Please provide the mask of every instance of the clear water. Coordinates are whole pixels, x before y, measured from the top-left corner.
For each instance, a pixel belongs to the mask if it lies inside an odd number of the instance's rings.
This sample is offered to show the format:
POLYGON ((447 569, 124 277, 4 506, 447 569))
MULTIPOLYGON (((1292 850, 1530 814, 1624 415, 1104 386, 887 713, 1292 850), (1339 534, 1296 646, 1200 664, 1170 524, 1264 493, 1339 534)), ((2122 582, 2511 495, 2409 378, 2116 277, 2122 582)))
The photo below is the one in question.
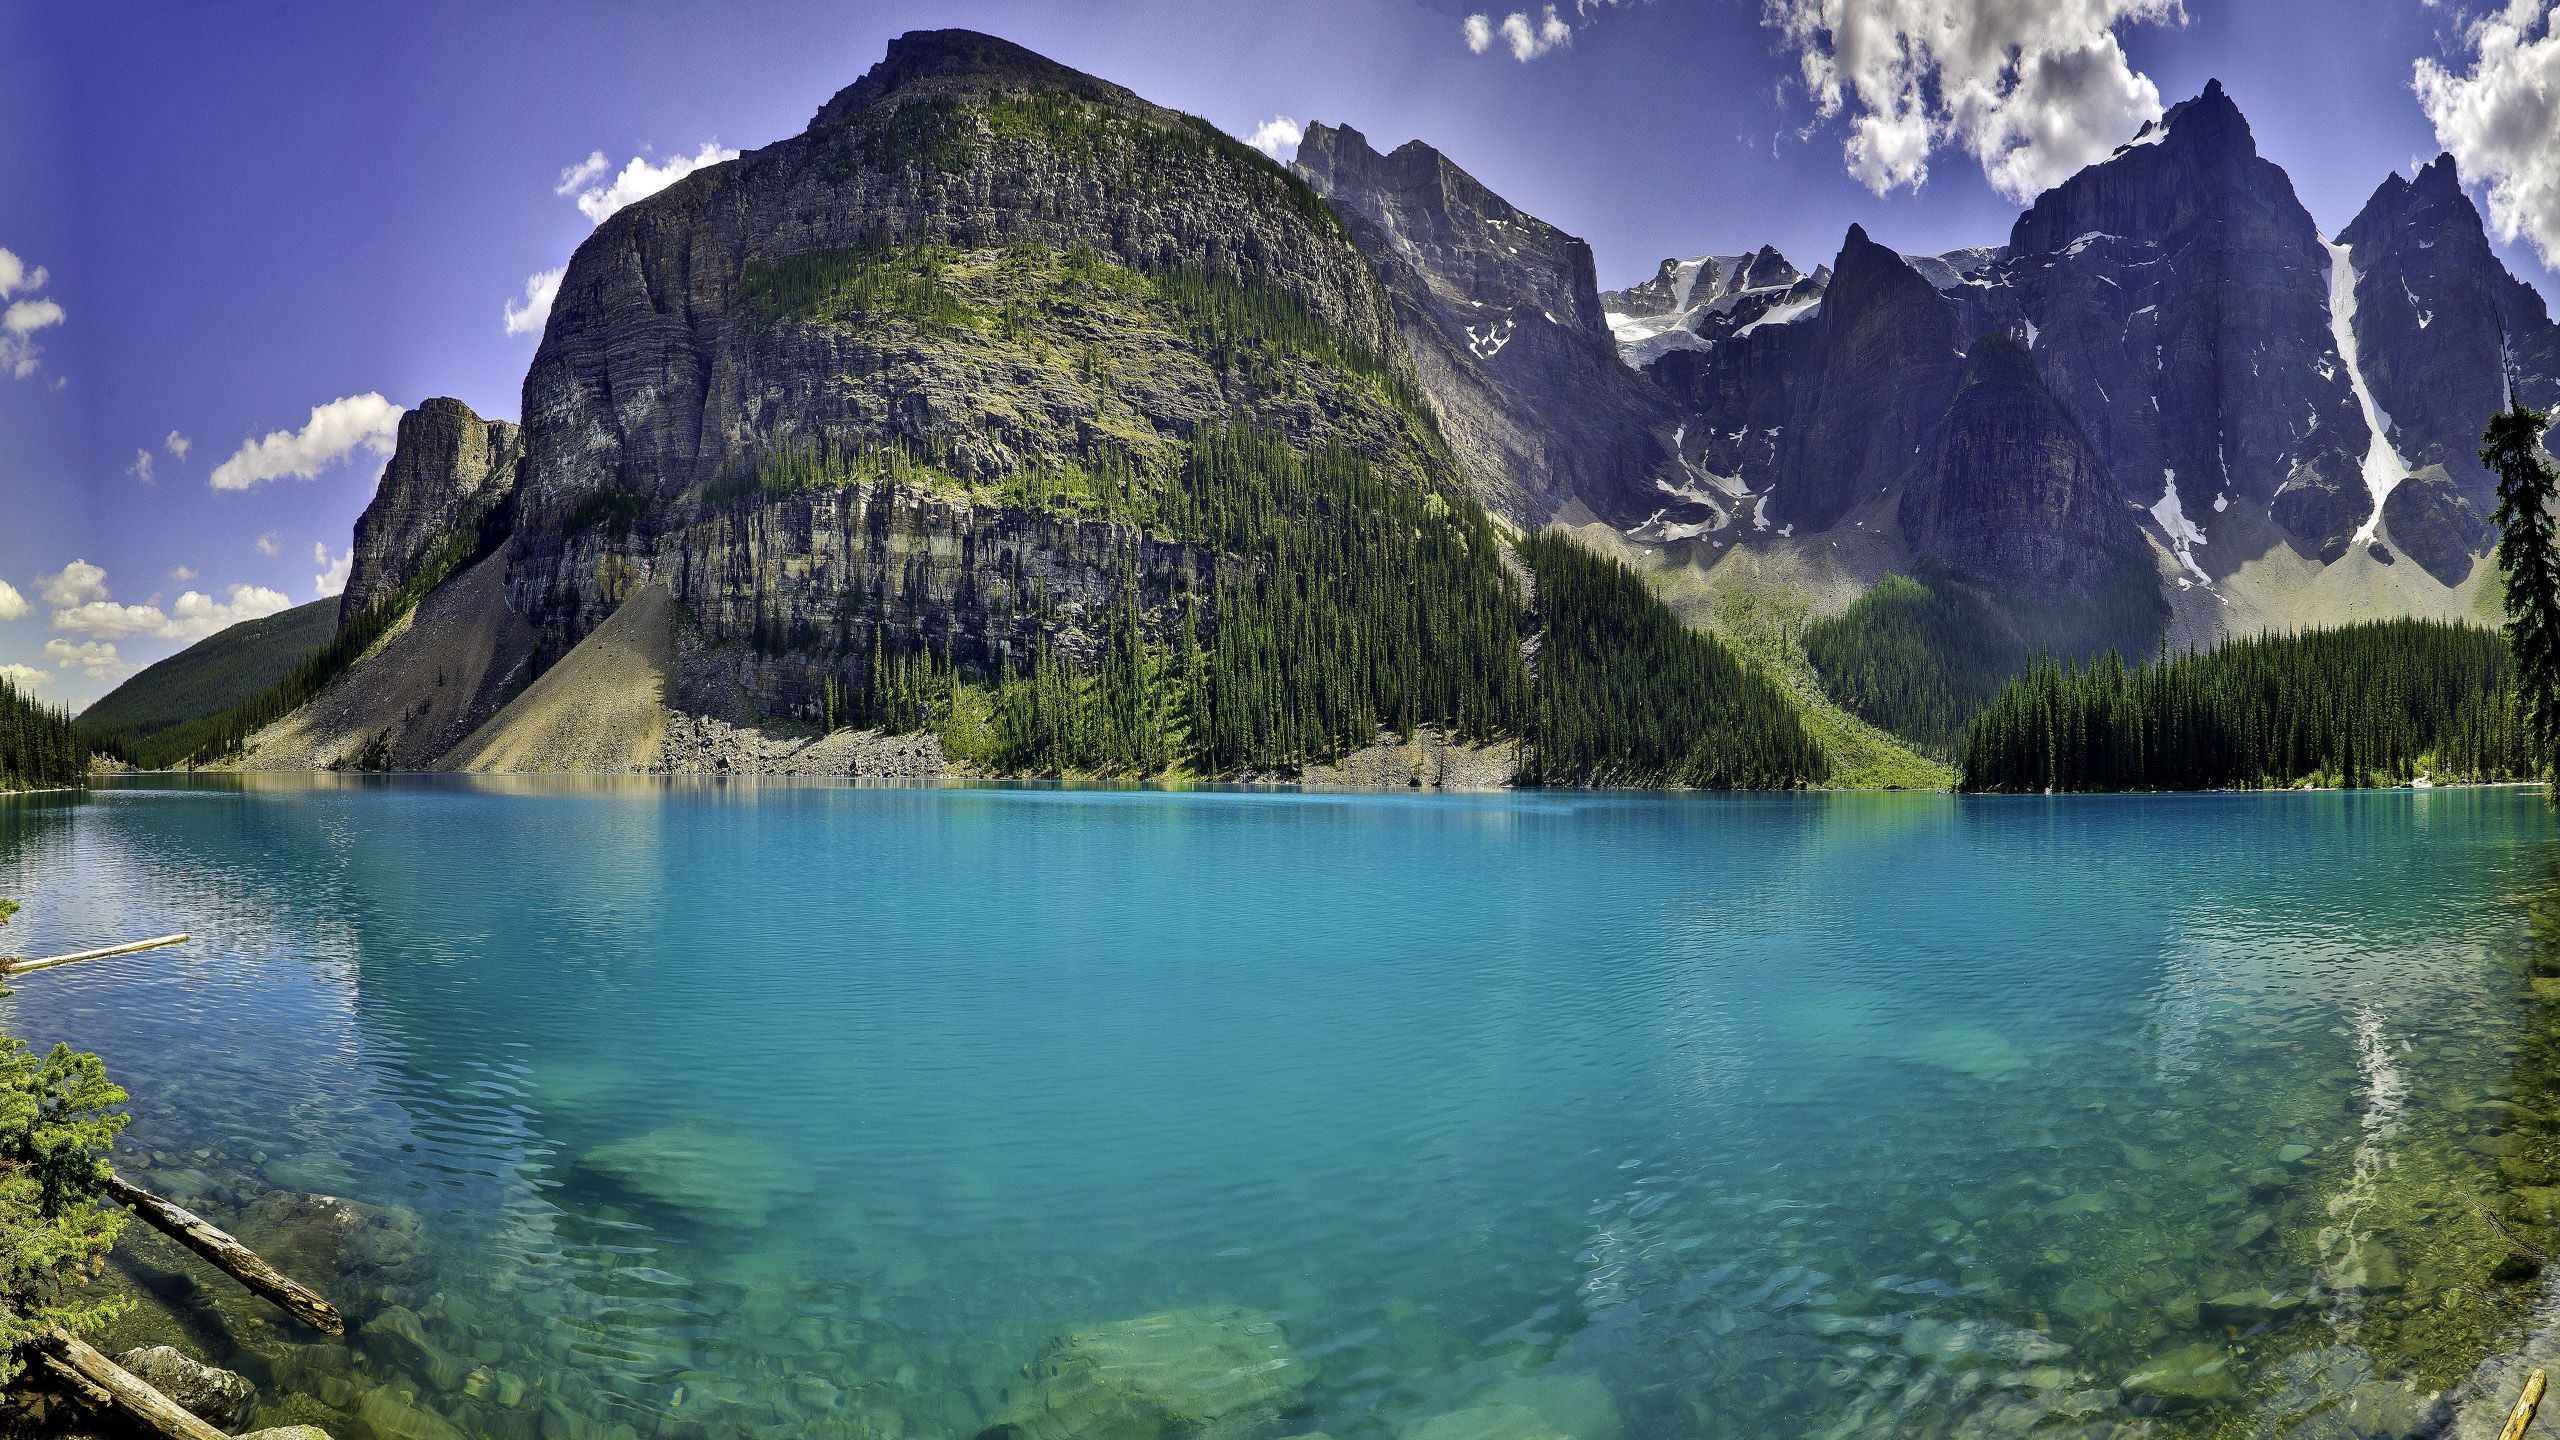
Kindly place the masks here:
POLYGON ((30 954, 185 928, 188 948, 22 978, 0 1024, 99 1050, 135 1096, 128 1164, 221 1221, 273 1190, 332 1192, 417 1218, 423 1249, 405 1264, 320 1275, 358 1322, 349 1344, 313 1343, 137 1234, 119 1281, 147 1298, 119 1339, 176 1338, 263 1381, 261 1424, 307 1418, 351 1436, 514 1436, 975 1435, 1051 1336, 1190 1307, 1248 1307, 1277 1321, 1305 1386, 1264 1432, 1384 1438, 2268 1433, 2347 1405, 2379 1434, 2519 1335, 2537 1286, 2516 1267, 2560 1196, 2560 1084, 2534 979, 2559 902, 2551 813, 2523 792, 1960 801, 1942 796, 1452 797, 323 779, 192 786, 147 782, 0 803, 0 891, 27 902, 9 943, 30 954))

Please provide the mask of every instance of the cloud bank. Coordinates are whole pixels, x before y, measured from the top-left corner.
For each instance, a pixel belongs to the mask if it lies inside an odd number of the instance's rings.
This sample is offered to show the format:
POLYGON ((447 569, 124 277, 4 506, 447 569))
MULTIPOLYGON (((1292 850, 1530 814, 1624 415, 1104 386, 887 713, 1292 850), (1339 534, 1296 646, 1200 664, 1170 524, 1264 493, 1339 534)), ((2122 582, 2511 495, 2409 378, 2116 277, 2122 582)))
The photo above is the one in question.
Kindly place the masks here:
POLYGON ((2412 86, 2441 146, 2453 156, 2467 180, 2487 183, 2488 221, 2500 241, 2527 238, 2545 262, 2560 264, 2560 121, 2560 34, 2554 34, 2550 9, 2538 0, 2512 0, 2502 8, 2480 16, 2465 27, 2456 66, 2425 57, 2416 62, 2412 86))
POLYGON ((2156 83, 2131 67, 2117 32, 2136 24, 2184 24, 2183 0, 1764 0, 1763 20, 1796 55, 1801 78, 1822 121, 1847 117, 1844 157, 1849 174, 1878 195, 1924 184, 1934 150, 1953 145, 1973 157, 1998 193, 2020 203, 2106 155, 2162 110, 2156 83))
POLYGON ((243 490, 277 479, 308 479, 362 449, 386 458, 392 453, 402 409, 373 391, 315 406, 307 423, 298 430, 274 430, 261 439, 247 440, 212 472, 210 483, 217 490, 243 490))

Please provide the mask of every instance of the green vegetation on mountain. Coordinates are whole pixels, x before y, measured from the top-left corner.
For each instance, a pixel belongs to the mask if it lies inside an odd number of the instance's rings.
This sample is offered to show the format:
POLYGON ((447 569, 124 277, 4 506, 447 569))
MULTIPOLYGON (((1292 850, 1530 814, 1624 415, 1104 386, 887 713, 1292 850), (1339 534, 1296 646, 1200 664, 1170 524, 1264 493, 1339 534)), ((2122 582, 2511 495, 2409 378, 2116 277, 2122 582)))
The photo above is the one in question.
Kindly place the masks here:
POLYGON ((230 627, 144 669, 83 711, 77 720, 81 729, 95 740, 129 755, 174 759, 185 755, 212 738, 224 713, 266 691, 328 645, 337 625, 339 601, 332 597, 230 627))
POLYGON ((2405 783, 2422 775, 2444 781, 2524 780, 2544 772, 2512 692, 2507 647, 2495 632, 2467 625, 2405 619, 2237 640, 2132 670, 2111 654, 2085 667, 2040 663, 1994 698, 1974 722, 1962 764, 1964 789, 1981 791, 2176 790, 2405 783))
POLYGON ((1950 759, 1960 752, 1972 718, 2006 681, 2024 668, 2029 655, 1979 604, 1952 587, 1933 587, 1906 576, 1888 576, 1840 614, 1813 622, 1804 632, 1802 645, 1826 692, 1854 715, 1950 759))
POLYGON ((0 791, 67 787, 80 784, 86 774, 91 749, 66 712, 33 701, 19 692, 9 680, 0 676, 0 791))
POLYGON ((1783 693, 1718 640, 1681 624, 1633 571, 1612 559, 1594 555, 1566 536, 1547 534, 1528 539, 1522 549, 1537 578, 1537 606, 1544 621, 1522 778, 1564 785, 1682 785, 1703 788, 1767 788, 1819 782, 1828 772, 1826 758, 1783 693))
POLYGON ((1523 544, 1538 585, 1534 616, 1507 569, 1491 519, 1468 497, 1390 482, 1359 456, 1334 448, 1303 456, 1274 433, 1241 423, 1199 437, 1157 507, 1162 532, 1244 560, 1206 590, 1176 596, 1172 634, 1150 638, 1134 595, 1112 608, 1097 663, 1080 671, 1040 641, 1027 667, 970 677, 945 652, 873 653, 864 684, 828 685, 823 718, 829 725, 935 730, 951 760, 995 773, 1284 774, 1364 744, 1383 729, 1409 734, 1425 724, 1470 741, 1509 735, 1524 741, 1524 782, 1552 784, 1783 786, 1821 780, 1828 764, 1786 695, 1717 640, 1684 627, 1632 572, 1557 535, 1523 544), (1522 659, 1520 637, 1534 623, 1540 636, 1537 680, 1522 659))
MULTIPOLYGON (((99 1057, 58 1044, 41 1057, 16 1037, 0 1032, 0 1386, 13 1382, 24 1367, 21 1349, 57 1328, 78 1335, 93 1333, 121 1313, 122 1302, 81 1296, 76 1291, 103 1260, 126 1221, 126 1212, 102 1198, 109 1170, 105 1156, 128 1119, 120 1109, 127 1095, 108 1079, 99 1057)), ((0 927, 19 909, 14 901, 0 900, 0 927)))

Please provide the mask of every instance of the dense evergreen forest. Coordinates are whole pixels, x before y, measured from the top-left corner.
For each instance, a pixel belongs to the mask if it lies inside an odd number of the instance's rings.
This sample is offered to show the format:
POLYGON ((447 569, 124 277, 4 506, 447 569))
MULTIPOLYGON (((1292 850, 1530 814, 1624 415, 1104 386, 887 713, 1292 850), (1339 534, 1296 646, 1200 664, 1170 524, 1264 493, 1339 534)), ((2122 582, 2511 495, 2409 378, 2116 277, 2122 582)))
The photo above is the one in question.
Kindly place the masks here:
POLYGON ((2041 663, 1996 695, 1975 721, 1964 753, 1961 786, 1974 791, 2176 790, 2405 783, 2419 776, 2461 781, 2530 780, 2540 772, 2508 686, 2509 648, 2499 633, 2475 626, 2405 619, 2235 640, 2136 669, 2110 656, 2083 667, 2041 663))
POLYGON ((1542 630, 1521 777, 1524 784, 1779 788, 1820 781, 1829 771, 1827 759, 1808 733, 1794 703, 1765 676, 1744 664, 1722 641, 1684 626, 1630 569, 1557 533, 1528 539, 1522 550, 1535 575, 1542 630))
POLYGON ((66 712, 39 704, 20 693, 8 680, 0 677, 0 790, 58 788, 80 784, 87 772, 89 748, 66 712))
POLYGON ((1561 536, 1533 537, 1521 549, 1537 581, 1534 622, 1487 515, 1472 501, 1393 482, 1355 454, 1331 447, 1303 457, 1275 434, 1242 423, 1200 436, 1160 503, 1163 531, 1246 560, 1209 590, 1177 595, 1170 635, 1150 637, 1134 593, 1112 608, 1095 665, 1071 666, 1045 641, 992 677, 967 675, 943 652, 873 650, 858 679, 828 687, 826 724, 936 731, 949 759, 997 773, 1283 775, 1365 744, 1383 729, 1409 735, 1425 724, 1466 740, 1520 739, 1525 783, 1724 787, 1788 786, 1821 780, 1828 765, 1784 694, 1715 639, 1686 629, 1633 573, 1561 536), (1533 622, 1541 632, 1534 683, 1520 643, 1533 622))
POLYGON ((2025 648, 1979 605, 1950 588, 1891 574, 1840 614, 1816 621, 1806 629, 1802 644, 1825 692, 1851 713, 1942 758, 1959 755, 1974 716, 2029 660, 2025 648))

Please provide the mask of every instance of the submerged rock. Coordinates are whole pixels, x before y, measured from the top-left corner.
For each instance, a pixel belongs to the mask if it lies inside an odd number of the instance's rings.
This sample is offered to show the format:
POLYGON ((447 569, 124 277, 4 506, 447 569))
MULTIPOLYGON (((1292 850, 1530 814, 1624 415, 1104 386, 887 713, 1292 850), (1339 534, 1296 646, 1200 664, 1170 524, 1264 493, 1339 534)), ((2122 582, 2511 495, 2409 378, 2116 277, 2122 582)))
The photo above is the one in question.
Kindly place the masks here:
POLYGON ((796 1192, 786 1181, 798 1172, 782 1154, 760 1140, 700 1119, 688 1121, 594 1147, 581 1156, 576 1167, 637 1199, 704 1224, 756 1228, 766 1223, 777 1203, 796 1192))
POLYGON ((981 1433, 980 1440, 1179 1440, 1194 1436, 1225 1440, 1280 1434, 1279 1419, 1312 1381, 1311 1368, 1294 1358, 1277 1321, 1257 1311, 1225 1307, 1175 1311, 1070 1333, 1049 1341, 981 1433))
POLYGON ((1400 1432, 1399 1440, 1619 1440, 1623 1429, 1614 1398, 1595 1375, 1548 1371, 1508 1378, 1474 1397, 1476 1404, 1414 1423, 1400 1432))
POLYGON ((260 1430, 243 1434, 236 1440, 333 1440, 328 1432, 315 1426, 299 1424, 260 1430))
POLYGON ((158 1389, 171 1400, 211 1424, 226 1427, 240 1416, 255 1396, 255 1387, 245 1378, 233 1372, 202 1363, 170 1346, 162 1345, 129 1350, 115 1357, 118 1365, 158 1389))
POLYGON ((2240 1388, 2230 1372, 2230 1356, 2219 1344, 2200 1342, 2166 1353, 2125 1378, 2123 1388, 2128 1394, 2160 1400, 2174 1407, 2220 1403, 2236 1398, 2240 1388))
POLYGON ((275 1190, 252 1203, 241 1216, 238 1233, 281 1270, 309 1283, 321 1284, 319 1277, 390 1277, 406 1275, 421 1261, 423 1250, 423 1224, 415 1213, 399 1207, 370 1205, 330 1195, 275 1190))

